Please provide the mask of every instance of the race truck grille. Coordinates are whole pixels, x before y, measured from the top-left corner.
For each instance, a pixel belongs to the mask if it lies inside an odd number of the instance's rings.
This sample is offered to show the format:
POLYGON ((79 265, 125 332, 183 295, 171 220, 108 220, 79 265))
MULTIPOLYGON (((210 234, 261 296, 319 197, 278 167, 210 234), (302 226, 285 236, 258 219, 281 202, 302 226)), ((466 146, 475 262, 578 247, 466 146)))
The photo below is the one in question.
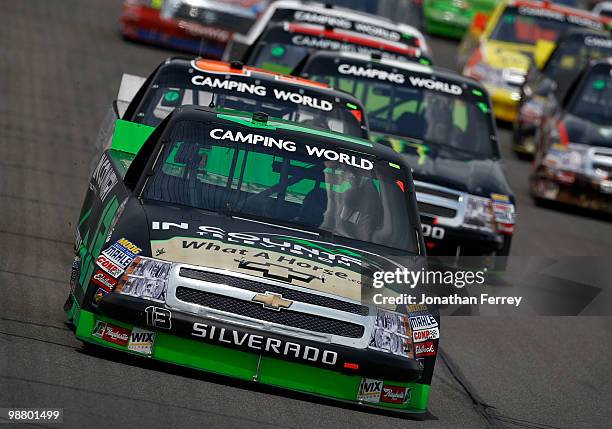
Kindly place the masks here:
POLYGON ((415 187, 418 207, 421 215, 429 217, 446 218, 447 220, 446 224, 461 224, 463 197, 463 193, 447 188, 419 181, 415 181, 415 187))
POLYGON ((430 195, 455 201, 459 201, 460 194, 443 190, 445 189, 428 187, 421 185, 415 186, 415 191, 430 195))
POLYGON ((286 309, 279 311, 272 311, 255 302, 247 301, 231 297, 179 286, 176 290, 176 298, 181 301, 199 305, 209 308, 255 319, 315 332, 330 334, 351 338, 361 338, 364 334, 364 327, 357 324, 328 318, 312 314, 297 312, 286 309))
POLYGON ((419 202, 418 205, 419 210, 421 213, 433 216, 438 216, 451 218, 456 216, 456 210, 427 203, 419 202))
POLYGON ((369 315, 369 308, 366 306, 336 299, 325 296, 300 291, 275 285, 250 280, 238 277, 228 276, 211 272, 182 267, 179 272, 179 275, 186 278, 220 284, 224 284, 230 286, 258 293, 264 293, 269 292, 278 294, 283 296, 284 298, 305 303, 333 309, 363 316, 369 315))

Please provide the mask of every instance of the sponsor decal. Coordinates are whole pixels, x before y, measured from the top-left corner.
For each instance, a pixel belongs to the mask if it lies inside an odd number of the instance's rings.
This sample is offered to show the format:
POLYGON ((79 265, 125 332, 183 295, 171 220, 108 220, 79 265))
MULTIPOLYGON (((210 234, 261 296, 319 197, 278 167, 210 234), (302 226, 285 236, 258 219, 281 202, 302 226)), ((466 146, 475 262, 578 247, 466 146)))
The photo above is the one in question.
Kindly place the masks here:
MULTIPOLYGON (((294 142, 262 135, 246 132, 227 130, 216 128, 210 131, 210 137, 215 140, 228 140, 232 142, 237 142, 268 147, 273 147, 290 152, 295 152, 297 148, 294 142)), ((337 162, 365 170, 373 170, 373 164, 370 160, 353 155, 351 155, 326 148, 320 148, 306 143, 304 146, 308 155, 318 158, 337 162)))
POLYGON ((274 98, 285 101, 289 101, 293 103, 302 105, 325 111, 331 111, 333 108, 333 104, 326 100, 321 100, 317 98, 310 96, 284 90, 273 88, 274 98))
POLYGON ((587 17, 570 14, 566 15, 562 12, 552 10, 548 8, 531 7, 527 6, 522 6, 518 8, 518 13, 522 15, 540 17, 561 22, 568 22, 576 25, 598 29, 603 29, 603 23, 587 18, 587 17))
POLYGON ((338 72, 345 75, 350 75, 358 77, 363 77, 369 79, 376 79, 384 81, 387 81, 398 84, 403 84, 405 81, 405 76, 400 73, 389 72, 384 70, 380 70, 372 67, 368 67, 346 64, 340 64, 338 67, 338 72))
MULTIPOLYGON (((355 258, 326 252, 316 248, 310 248, 274 237, 262 237, 246 233, 228 233, 216 227, 201 227, 199 231, 204 231, 213 237, 206 239, 176 237, 166 240, 151 241, 151 247, 154 255, 158 249, 164 249, 164 253, 160 257, 166 261, 202 265, 204 260, 210 266, 235 272, 277 280, 300 286, 357 300, 361 300, 361 267, 355 258), (246 245, 229 244, 237 241, 246 245), (221 234, 226 238, 222 241, 218 240, 221 234), (251 236, 257 241, 250 241, 251 236)), ((162 222, 153 222, 153 230, 165 227, 162 222)))
POLYGON ((612 39, 610 38, 599 38, 591 36, 587 36, 584 40, 585 45, 591 47, 599 47, 608 49, 612 49, 612 39))
POLYGON ((101 255, 97 258, 96 263, 97 265, 112 276, 116 278, 120 276, 125 270, 112 261, 105 256, 101 255))
POLYGON ((261 352, 262 351, 280 356, 293 358, 309 362, 313 362, 325 365, 334 366, 338 360, 338 355, 335 351, 322 349, 310 346, 304 346, 300 344, 269 337, 239 331, 232 329, 220 328, 202 323, 194 322, 191 335, 197 338, 201 338, 216 342, 222 345, 242 347, 261 352))
POLYGON ((435 226, 426 223, 422 223, 422 228, 423 236, 426 237, 441 240, 444 238, 445 234, 445 230, 443 227, 435 226))
POLYGON ((129 266, 135 257, 137 255, 143 250, 125 238, 122 238, 101 253, 106 257, 106 258, 124 270, 129 266))
POLYGON ((183 29, 191 35, 211 40, 222 42, 226 42, 231 38, 231 33, 227 31, 215 27, 207 26, 191 21, 181 20, 178 22, 178 26, 183 29))
POLYGON ((98 288, 98 289, 94 295, 93 302, 94 306, 97 306, 99 302, 109 291, 103 288, 98 288))
POLYGON ((432 341, 426 341, 428 342, 419 343, 415 344, 415 353, 417 357, 432 356, 436 355, 436 351, 434 342, 432 341))
POLYGON ((115 245, 119 247, 124 251, 129 253, 134 256, 138 255, 143 250, 125 238, 122 238, 116 242, 115 245))
POLYGON ((118 178, 113 168, 109 159, 104 155, 100 160, 93 172, 90 184, 90 189, 97 194, 99 198, 103 201, 105 200, 107 195, 118 182, 118 178))
MULTIPOLYGON (((215 89, 216 88, 234 92, 247 93, 263 97, 268 96, 268 90, 265 86, 236 81, 225 79, 214 78, 200 75, 196 75, 191 78, 192 84, 199 86, 204 86, 215 89)), ((333 106, 332 102, 308 95, 276 88, 271 88, 275 99, 290 102, 296 104, 305 106, 324 111, 329 111, 333 110, 333 106)))
POLYGON ((101 321, 97 321, 93 331, 91 335, 104 340, 121 346, 125 346, 128 344, 130 336, 130 330, 120 327, 101 321))
POLYGON ((409 76, 409 80, 410 84, 414 87, 418 87, 454 95, 460 95, 463 93, 463 89, 458 85, 432 79, 412 76, 409 76))
POLYGON ((103 322, 98 320, 96 323, 92 332, 92 336, 99 338, 103 338, 102 337, 106 328, 106 322, 103 322))
MULTIPOLYGON (((215 242, 218 240, 224 243, 213 243, 201 242, 190 246, 199 249, 206 244, 207 250, 222 251, 228 253, 239 254, 244 256, 248 255, 248 250, 266 250, 277 251, 285 255, 293 255, 328 265, 339 265, 359 271, 361 266, 361 255, 350 249, 341 247, 337 247, 331 244, 297 239, 293 237, 262 235, 246 232, 228 232, 219 227, 203 225, 197 227, 197 235, 205 237, 211 237, 215 242), (240 247, 236 250, 216 248, 217 244, 235 244, 248 247, 244 250, 240 247)), ((179 223, 152 221, 151 230, 189 230, 191 226, 186 222, 179 223)), ((272 259, 262 254, 263 259, 271 260, 272 259)))
POLYGON ((151 355, 154 342, 155 338, 155 332, 150 331, 136 327, 132 329, 132 331, 129 337, 128 350, 147 355, 151 355))
POLYGON ((381 392, 380 401, 381 402, 396 404, 403 404, 409 402, 411 395, 411 391, 409 387, 405 387, 388 385, 384 385, 381 392))
POLYGON ((125 198, 120 205, 117 210, 113 218, 109 227, 107 237, 106 235, 105 243, 109 242, 114 231, 115 227, 125 208, 128 200, 130 198, 125 198))
POLYGON ((224 89, 224 90, 251 94, 261 96, 266 96, 266 87, 259 85, 236 81, 209 77, 198 75, 192 77, 191 81, 194 85, 212 88, 224 89))
POLYGON ((399 33, 380 27, 365 23, 355 23, 354 28, 357 32, 393 41, 399 41, 401 37, 399 33))
POLYGON ((295 21, 312 23, 324 25, 329 25, 335 28, 350 29, 352 28, 352 22, 344 18, 326 15, 303 11, 296 11, 294 14, 294 19, 295 21))
POLYGON ((71 289, 74 289, 77 283, 77 280, 80 274, 81 258, 81 257, 77 255, 73 260, 71 270, 70 283, 71 289))
POLYGON ((424 312, 428 312, 428 309, 426 305, 424 304, 408 304, 407 308, 409 313, 424 312))
POLYGON ((438 327, 438 324, 435 318, 430 314, 423 315, 410 315, 409 320, 410 318, 410 324, 413 331, 415 330, 431 328, 438 327))
POLYGON ((153 306, 149 306, 145 308, 146 320, 147 325, 154 327, 163 329, 170 330, 172 326, 172 316, 171 311, 164 308, 157 307, 153 306))
POLYGON ((494 193, 490 194, 490 195, 493 200, 501 202, 510 202, 510 200, 508 196, 506 195, 494 193))
POLYGON ((380 402, 380 399, 383 388, 383 380, 372 379, 366 378, 362 378, 362 379, 357 397, 357 400, 363 402, 377 403, 380 402))
POLYGON ((328 25, 332 27, 347 30, 353 30, 360 33, 393 41, 398 41, 401 39, 401 35, 397 32, 378 26, 367 23, 359 22, 354 22, 345 18, 303 11, 296 11, 294 14, 294 21, 305 22, 323 25, 328 25))
POLYGON ((134 258, 132 255, 125 253, 113 245, 107 249, 102 252, 102 253, 107 259, 111 261, 116 265, 123 269, 127 268, 134 258))
POLYGON ((304 46, 324 50, 350 52, 359 53, 365 55, 370 55, 373 53, 382 54, 383 58, 400 61, 406 61, 406 57, 402 55, 398 55, 388 51, 384 51, 366 46, 353 44, 334 40, 322 39, 317 37, 302 35, 294 35, 291 40, 292 44, 299 46, 304 46))
POLYGON ((438 339, 439 337, 439 328, 428 328, 430 329, 418 330, 413 331, 413 340, 415 343, 422 342, 429 340, 438 339))
POLYGON ((98 269, 94 274, 91 279, 92 282, 108 291, 110 291, 114 288, 117 283, 117 279, 110 276, 102 270, 98 269))

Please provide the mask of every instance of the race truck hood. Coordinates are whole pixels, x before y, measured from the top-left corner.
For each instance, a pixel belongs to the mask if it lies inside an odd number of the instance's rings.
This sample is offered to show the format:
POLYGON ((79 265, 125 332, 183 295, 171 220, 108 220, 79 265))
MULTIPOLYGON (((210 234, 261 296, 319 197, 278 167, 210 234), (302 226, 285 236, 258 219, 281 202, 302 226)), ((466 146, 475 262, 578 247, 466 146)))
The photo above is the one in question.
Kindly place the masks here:
POLYGON ((359 242, 359 248, 343 243, 341 238, 334 237, 333 243, 317 235, 296 229, 277 226, 267 223, 209 211, 167 205, 160 203, 148 203, 143 206, 148 220, 151 252, 152 257, 168 261, 230 271, 284 282, 359 301, 361 297, 362 272, 370 272, 374 269, 395 269, 398 265, 387 258, 381 256, 372 249, 368 249, 359 242))
POLYGON ((589 145, 594 146, 612 147, 612 127, 608 126, 606 127, 570 114, 566 114, 563 120, 566 129, 569 142, 589 145))
POLYGON ((512 195, 511 190, 505 178, 499 161, 488 159, 471 159, 460 154, 448 151, 441 147, 404 139, 394 136, 380 137, 392 145, 391 146, 405 157, 413 170, 413 178, 416 180, 438 185, 469 193, 473 195, 488 197, 492 194, 512 195))
POLYGON ((492 67, 500 69, 513 69, 527 74, 535 47, 528 45, 489 41, 483 41, 480 47, 483 61, 492 67))

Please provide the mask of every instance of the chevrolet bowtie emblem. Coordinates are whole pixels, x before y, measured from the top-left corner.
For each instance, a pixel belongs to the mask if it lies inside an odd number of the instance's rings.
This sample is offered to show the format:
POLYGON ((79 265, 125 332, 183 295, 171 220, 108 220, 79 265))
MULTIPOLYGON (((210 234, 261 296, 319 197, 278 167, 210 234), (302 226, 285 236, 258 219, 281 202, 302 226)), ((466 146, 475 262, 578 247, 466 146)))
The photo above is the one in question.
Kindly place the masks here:
POLYGON ((252 301, 257 302, 263 304, 264 308, 275 309, 273 310, 280 311, 281 308, 288 308, 292 305, 293 301, 284 299, 281 295, 267 292, 264 294, 258 294, 253 297, 252 301))

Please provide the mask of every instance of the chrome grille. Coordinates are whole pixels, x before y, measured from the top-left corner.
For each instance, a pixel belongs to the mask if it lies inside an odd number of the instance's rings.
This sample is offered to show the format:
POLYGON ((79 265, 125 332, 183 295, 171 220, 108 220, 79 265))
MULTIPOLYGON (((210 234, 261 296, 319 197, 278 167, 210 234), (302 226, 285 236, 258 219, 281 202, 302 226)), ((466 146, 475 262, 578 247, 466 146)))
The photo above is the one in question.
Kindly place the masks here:
POLYGON ((276 311, 264 308, 261 304, 231 297, 179 286, 176 290, 176 298, 184 302, 198 305, 246 317, 301 329, 351 338, 361 338, 364 333, 364 327, 360 325, 317 315, 298 312, 287 309, 276 311))
POLYGON ((456 210, 431 204, 419 202, 418 205, 419 210, 421 213, 433 216, 438 216, 451 218, 455 216, 457 212, 456 210))
POLYGON ((271 284, 263 283, 238 277, 228 276, 216 273, 189 268, 182 267, 179 272, 179 276, 196 280, 226 285, 259 293, 269 292, 278 294, 283 296, 283 298, 351 313, 364 316, 368 316, 369 310, 367 306, 336 299, 321 295, 304 292, 271 284))
POLYGON ((462 221, 465 200, 464 193, 448 188, 419 181, 415 181, 415 187, 417 202, 420 214, 423 216, 440 218, 448 225, 460 225, 462 221))
POLYGON ((439 197, 448 199, 454 201, 459 201, 460 194, 456 193, 447 191, 443 189, 437 188, 428 187, 421 185, 416 185, 414 190, 418 193, 420 192, 422 193, 439 197))

